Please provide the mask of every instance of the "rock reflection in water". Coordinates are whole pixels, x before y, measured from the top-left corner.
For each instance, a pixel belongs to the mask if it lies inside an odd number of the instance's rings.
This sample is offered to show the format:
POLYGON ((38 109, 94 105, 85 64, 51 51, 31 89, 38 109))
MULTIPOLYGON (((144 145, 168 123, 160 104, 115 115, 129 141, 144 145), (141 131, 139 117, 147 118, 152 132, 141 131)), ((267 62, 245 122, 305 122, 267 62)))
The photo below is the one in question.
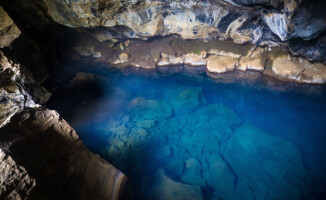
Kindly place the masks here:
MULTIPOLYGON (((71 107, 60 108, 71 113, 69 118, 86 145, 99 154, 125 173, 131 181, 135 199, 225 199, 322 199, 325 180, 325 148, 320 148, 325 137, 317 139, 326 129, 322 116, 326 114, 326 109, 322 102, 323 97, 310 97, 294 94, 274 94, 268 91, 259 91, 249 88, 242 88, 236 85, 199 84, 187 79, 178 79, 168 78, 156 80, 139 76, 106 78, 100 76, 89 79, 89 74, 79 74, 79 82, 81 77, 95 84, 109 84, 111 87, 100 87, 102 96, 96 100, 92 99, 73 106, 76 111, 71 111, 71 107)), ((53 98, 59 99, 63 97, 61 93, 53 98)))

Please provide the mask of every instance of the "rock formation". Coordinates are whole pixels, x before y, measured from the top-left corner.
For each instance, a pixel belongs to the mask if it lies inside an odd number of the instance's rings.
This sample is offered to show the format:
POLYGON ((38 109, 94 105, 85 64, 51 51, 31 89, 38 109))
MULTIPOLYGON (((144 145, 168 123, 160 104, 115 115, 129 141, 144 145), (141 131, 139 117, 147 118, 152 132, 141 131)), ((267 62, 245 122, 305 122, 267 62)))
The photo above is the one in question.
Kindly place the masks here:
MULTIPOLYGON (((224 79, 244 79, 245 74, 254 80, 258 77, 270 76, 281 81, 310 84, 326 84, 326 28, 325 1, 293 0, 204 0, 200 1, 140 0, 127 1, 83 0, 66 1, 52 0, 1 0, 0 5, 0 169, 0 198, 11 199, 109 199, 130 198, 126 176, 110 164, 88 150, 79 139, 76 133, 59 114, 44 107, 51 94, 41 86, 47 80, 55 85, 65 80, 65 70, 78 71, 88 65, 118 69, 125 73, 130 66, 137 71, 143 70, 154 75, 167 75, 177 73, 190 74, 194 76, 205 74, 217 80, 224 79)), ((174 111, 179 114, 187 110, 195 110, 200 102, 204 101, 198 88, 191 91, 182 91, 177 102, 171 102, 172 106, 166 102, 140 98, 135 99, 128 105, 132 115, 139 118, 137 112, 145 106, 146 114, 143 120, 137 122, 134 130, 121 126, 109 130, 119 135, 120 140, 127 140, 124 136, 132 132, 146 138, 148 134, 147 129, 157 125, 157 119, 170 117, 174 111), (190 100, 196 103, 188 105, 178 104, 190 100)), ((192 174, 200 169, 197 159, 190 159, 185 162, 186 170, 180 173, 180 163, 173 163, 164 170, 178 173, 184 183, 178 183, 171 179, 160 169, 154 175, 160 177, 151 190, 159 195, 161 188, 172 187, 181 188, 186 192, 178 198, 188 199, 187 193, 197 192, 204 181, 218 189, 222 181, 204 177, 196 182, 196 186, 189 186, 192 174)), ((293 191, 300 190, 303 172, 300 159, 291 164, 292 157, 286 157, 289 162, 287 169, 280 169, 277 163, 279 158, 275 156, 274 161, 263 162, 259 169, 263 175, 256 183, 248 179, 240 180, 239 187, 245 182, 261 192, 256 197, 263 197, 268 191, 258 190, 268 175, 273 178, 283 170, 296 174, 296 180, 289 179, 275 180, 278 184, 284 185, 293 191), (272 169, 269 175, 264 170, 272 169)), ((220 167, 227 175, 223 177, 230 190, 219 192, 228 199, 231 191, 238 188, 232 183, 236 176, 229 168, 221 156, 239 152, 238 156, 250 156, 252 152, 233 149, 229 146, 225 152, 219 152, 218 158, 207 158, 212 166, 201 166, 211 169, 220 167)), ((229 143, 242 143, 241 138, 237 135, 243 135, 246 129, 253 132, 259 142, 265 143, 255 134, 260 131, 249 125, 243 125, 235 130, 234 136, 229 143)), ((217 104, 200 111, 211 113, 217 107, 228 112, 237 126, 242 122, 227 107, 217 104)), ((125 159, 126 155, 119 151, 124 144, 119 142, 108 149, 109 155, 117 155, 117 159, 125 159)), ((230 124, 226 126, 220 124, 213 127, 222 132, 218 136, 221 141, 231 133, 230 124)), ((163 147, 159 153, 163 157, 171 154, 172 149, 163 147)), ((244 164, 237 167, 239 174, 251 167, 244 164)), ((246 186, 243 192, 250 196, 252 188, 246 186)), ((294 152, 298 150, 282 141, 284 145, 294 152)), ((176 194, 170 193, 163 197, 171 198, 176 194)), ((280 194, 285 192, 272 187, 268 190, 277 190, 280 194)), ((297 196, 289 192, 289 198, 297 196)), ((190 144, 186 136, 184 142, 190 144)), ((203 199, 199 194, 195 199, 203 199)), ((262 147, 253 144, 258 150, 262 147)))

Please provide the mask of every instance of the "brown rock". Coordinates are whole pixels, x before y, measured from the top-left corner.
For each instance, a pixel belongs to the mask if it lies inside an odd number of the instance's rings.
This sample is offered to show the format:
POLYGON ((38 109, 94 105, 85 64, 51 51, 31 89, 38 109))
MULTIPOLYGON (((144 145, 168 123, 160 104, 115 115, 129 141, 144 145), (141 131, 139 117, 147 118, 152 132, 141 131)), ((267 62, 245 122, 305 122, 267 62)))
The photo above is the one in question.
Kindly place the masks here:
POLYGON ((226 56, 225 56, 212 55, 207 58, 207 70, 208 72, 217 73, 221 73, 229 71, 233 71, 238 62, 238 59, 226 56))
MULTIPOLYGON (((4 141, 0 145, 0 149, 9 149, 9 156, 25 168, 27 172, 35 178, 36 182, 36 186, 32 191, 28 199, 96 199, 115 200, 122 198, 122 194, 130 194, 125 192, 127 179, 125 175, 107 162, 89 151, 83 144, 76 133, 69 125, 66 121, 62 119, 56 111, 52 111, 45 108, 36 108, 27 110, 13 118, 12 122, 6 126, 1 131, 1 136, 12 139, 4 141)), ((13 176, 4 177, 6 182, 13 176)), ((0 197, 3 194, 0 189, 0 197)))
POLYGON ((2 7, 0 5, 0 48, 2 48, 11 44, 11 42, 20 36, 21 32, 10 17, 8 15, 2 7))
POLYGON ((258 47, 251 52, 250 51, 250 55, 245 56, 240 59, 239 66, 236 68, 242 71, 246 71, 247 69, 252 70, 259 71, 263 71, 265 68, 265 63, 267 58, 267 54, 263 48, 258 47))

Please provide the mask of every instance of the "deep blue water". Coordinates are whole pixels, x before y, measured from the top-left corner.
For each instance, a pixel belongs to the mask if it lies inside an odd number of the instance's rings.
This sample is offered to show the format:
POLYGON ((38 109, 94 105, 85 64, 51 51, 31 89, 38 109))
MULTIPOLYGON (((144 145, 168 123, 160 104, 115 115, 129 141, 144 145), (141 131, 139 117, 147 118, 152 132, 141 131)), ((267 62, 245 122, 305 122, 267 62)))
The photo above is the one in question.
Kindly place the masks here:
POLYGON ((216 199, 220 200, 237 199, 325 199, 326 183, 326 98, 324 94, 312 95, 295 91, 283 92, 275 92, 257 87, 246 87, 239 84, 219 84, 206 80, 198 81, 192 78, 174 76, 162 78, 152 78, 140 75, 103 74, 99 75, 80 74, 72 82, 56 90, 48 106, 59 111, 73 126, 85 144, 94 152, 99 154, 128 176, 136 199, 216 199))

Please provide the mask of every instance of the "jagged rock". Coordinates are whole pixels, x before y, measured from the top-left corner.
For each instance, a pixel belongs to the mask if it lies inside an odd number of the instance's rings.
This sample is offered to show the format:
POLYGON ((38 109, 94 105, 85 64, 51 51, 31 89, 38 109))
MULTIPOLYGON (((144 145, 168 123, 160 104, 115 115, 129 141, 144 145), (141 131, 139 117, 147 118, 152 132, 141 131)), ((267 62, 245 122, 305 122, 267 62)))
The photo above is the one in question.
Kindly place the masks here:
MULTIPOLYGON (((1 130, 1 138, 0 148, 6 150, 11 158, 25 168, 16 168, 20 171, 15 175, 11 175, 7 177, 3 177, 6 173, 0 175, 6 183, 14 178, 19 181, 19 174, 27 171, 28 175, 24 176, 24 181, 31 180, 31 182, 26 182, 26 191, 32 189, 30 194, 29 199, 93 199, 118 199, 122 198, 122 194, 128 194, 128 190, 126 184, 127 179, 125 175, 98 156, 92 153, 83 145, 75 131, 71 128, 67 122, 61 118, 57 112, 40 107, 41 108, 28 109, 22 113, 14 117, 12 121, 1 130), (32 176, 36 182, 36 186, 32 190, 33 179, 27 177, 32 176)), ((15 190, 20 194, 19 189, 24 187, 18 184, 15 190)), ((0 191, 0 197, 4 194, 0 191)))
POLYGON ((176 65, 180 65, 184 64, 184 58, 182 57, 176 57, 172 55, 168 55, 164 53, 161 53, 161 57, 159 61, 157 63, 158 66, 163 66, 176 65))
POLYGON ((21 32, 16 25, 12 20, 1 6, 0 7, 0 48, 2 48, 10 45, 12 41, 19 37, 21 33, 21 32))
POLYGON ((267 59, 267 52, 262 48, 259 47, 250 52, 250 55, 245 56, 247 57, 242 57, 239 62, 239 66, 236 68, 242 71, 246 71, 247 69, 251 70, 260 71, 264 71, 265 67, 265 63, 267 59))
MULTIPOLYGON (((138 38, 145 39, 158 35, 164 36, 173 34, 177 34, 186 39, 230 39, 239 44, 251 43, 259 45, 275 46, 279 44, 283 45, 282 40, 286 41, 298 38, 305 40, 312 40, 326 31, 326 19, 324 12, 325 2, 321 0, 312 1, 306 0, 248 1, 232 0, 204 1, 160 1, 156 0, 150 1, 120 1, 104 2, 96 0, 92 1, 77 0, 72 2, 62 3, 56 0, 36 0, 26 4, 22 4, 17 0, 3 0, 3 6, 15 19, 19 19, 19 24, 23 29, 32 28, 42 30, 49 30, 51 25, 55 22, 77 29, 85 29, 101 42, 117 38, 138 38)), ((315 49, 325 49, 324 45, 312 47, 315 49)), ((313 58, 310 52, 300 54, 313 58)), ((319 55, 318 59, 322 59, 319 55)))
POLYGON ((30 72, 25 68, 19 64, 14 62, 10 60, 0 50, 0 114, 0 127, 1 127, 8 123, 11 117, 22 110, 26 107, 34 107, 38 104, 43 104, 49 99, 50 95, 46 90, 35 82, 30 72))
POLYGON ((222 73, 234 70, 238 62, 238 60, 239 59, 226 56, 212 55, 207 58, 207 71, 213 73, 222 73))
POLYGON ((203 198, 200 187, 198 186, 193 185, 189 185, 174 181, 165 175, 164 171, 162 169, 158 169, 155 180, 157 180, 156 181, 148 193, 148 195, 149 199, 158 200, 174 199, 177 200, 199 200, 203 199, 203 198))
POLYGON ((11 200, 20 199, 27 199, 30 194, 31 190, 35 187, 36 183, 34 178, 31 177, 28 173, 25 168, 19 165, 9 156, 1 149, 0 150, 0 173, 1 171, 0 178, 0 198, 3 199, 13 199, 11 200))

